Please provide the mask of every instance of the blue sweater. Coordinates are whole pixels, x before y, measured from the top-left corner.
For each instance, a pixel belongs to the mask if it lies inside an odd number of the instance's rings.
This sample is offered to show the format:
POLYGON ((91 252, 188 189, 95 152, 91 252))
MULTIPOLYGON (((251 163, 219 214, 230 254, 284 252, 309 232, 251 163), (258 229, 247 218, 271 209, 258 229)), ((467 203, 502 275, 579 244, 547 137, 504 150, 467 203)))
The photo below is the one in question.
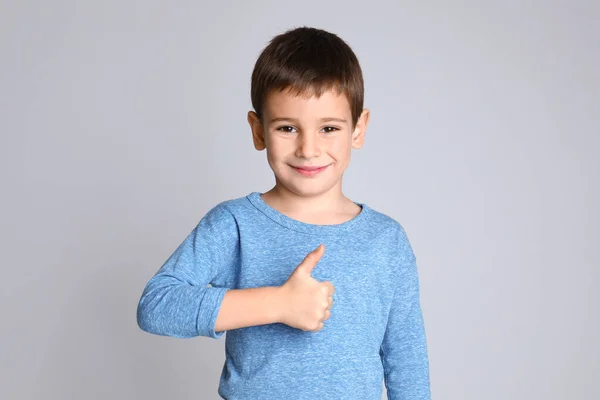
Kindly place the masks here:
POLYGON ((318 332, 305 331, 280 323, 247 327, 227 331, 225 342, 226 356, 217 392, 223 399, 234 400, 328 399, 379 400, 385 383, 389 399, 430 399, 428 354, 420 301, 416 259, 403 227, 392 218, 361 203, 361 212, 351 220, 338 225, 316 225, 295 220, 276 210, 263 201, 258 191, 246 196, 221 202, 208 212, 146 285, 137 308, 137 320, 141 329, 154 334, 183 338, 202 336, 219 339, 225 331, 216 332, 214 328, 222 300, 227 290, 282 285, 307 254, 323 243, 327 249, 310 275, 318 281, 331 281, 335 288, 330 317, 318 332))

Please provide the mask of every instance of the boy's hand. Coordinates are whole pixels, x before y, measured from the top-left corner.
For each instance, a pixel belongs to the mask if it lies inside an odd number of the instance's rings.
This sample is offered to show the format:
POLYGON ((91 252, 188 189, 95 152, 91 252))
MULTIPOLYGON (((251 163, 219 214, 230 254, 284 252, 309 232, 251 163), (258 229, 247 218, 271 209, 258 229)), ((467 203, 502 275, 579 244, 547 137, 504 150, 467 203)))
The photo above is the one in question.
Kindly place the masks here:
POLYGON ((329 319, 330 315, 330 309, 333 303, 332 296, 335 290, 333 285, 330 281, 319 282, 311 276, 311 272, 321 258, 324 252, 324 246, 321 244, 318 248, 308 254, 301 264, 300 263, 284 284, 280 286, 281 300, 281 309, 282 311, 280 321, 285 324, 302 330, 316 332, 323 328, 323 321, 329 319))

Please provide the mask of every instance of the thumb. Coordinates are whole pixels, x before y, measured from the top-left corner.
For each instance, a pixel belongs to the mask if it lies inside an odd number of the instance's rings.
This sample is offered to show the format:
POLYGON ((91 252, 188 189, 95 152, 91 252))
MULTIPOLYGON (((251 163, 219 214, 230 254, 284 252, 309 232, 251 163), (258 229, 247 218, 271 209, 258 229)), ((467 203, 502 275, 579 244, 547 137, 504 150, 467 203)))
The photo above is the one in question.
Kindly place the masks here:
POLYGON ((324 245, 320 244, 318 247, 307 255, 301 264, 301 269, 306 273, 310 274, 324 253, 324 245))

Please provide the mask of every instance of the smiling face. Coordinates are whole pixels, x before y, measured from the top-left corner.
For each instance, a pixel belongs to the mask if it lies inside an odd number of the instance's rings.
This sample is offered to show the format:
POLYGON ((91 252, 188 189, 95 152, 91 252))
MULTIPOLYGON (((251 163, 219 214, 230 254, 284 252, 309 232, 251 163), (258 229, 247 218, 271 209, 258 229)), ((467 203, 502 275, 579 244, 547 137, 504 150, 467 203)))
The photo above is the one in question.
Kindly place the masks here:
POLYGON ((248 120, 252 129, 254 145, 258 151, 266 148, 268 162, 275 175, 278 189, 292 192, 297 195, 314 197, 326 194, 341 194, 341 178, 350 161, 352 148, 362 148, 370 111, 364 109, 353 130, 351 112, 347 97, 332 90, 323 92, 320 97, 299 96, 287 90, 270 92, 265 101, 262 123, 255 112, 249 111, 248 120), (321 167, 315 171, 306 171, 316 167, 321 167))

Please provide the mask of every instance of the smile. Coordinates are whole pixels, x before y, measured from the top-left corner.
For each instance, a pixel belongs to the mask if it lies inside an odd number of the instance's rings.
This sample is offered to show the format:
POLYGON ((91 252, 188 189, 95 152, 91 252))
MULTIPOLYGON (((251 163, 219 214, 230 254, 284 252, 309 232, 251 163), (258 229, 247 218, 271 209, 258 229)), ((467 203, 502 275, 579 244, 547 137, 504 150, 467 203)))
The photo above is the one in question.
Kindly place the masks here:
POLYGON ((304 167, 306 168, 296 167, 292 166, 297 172, 305 176, 313 176, 318 174, 326 169, 327 169, 328 165, 327 166, 319 167, 304 167))

